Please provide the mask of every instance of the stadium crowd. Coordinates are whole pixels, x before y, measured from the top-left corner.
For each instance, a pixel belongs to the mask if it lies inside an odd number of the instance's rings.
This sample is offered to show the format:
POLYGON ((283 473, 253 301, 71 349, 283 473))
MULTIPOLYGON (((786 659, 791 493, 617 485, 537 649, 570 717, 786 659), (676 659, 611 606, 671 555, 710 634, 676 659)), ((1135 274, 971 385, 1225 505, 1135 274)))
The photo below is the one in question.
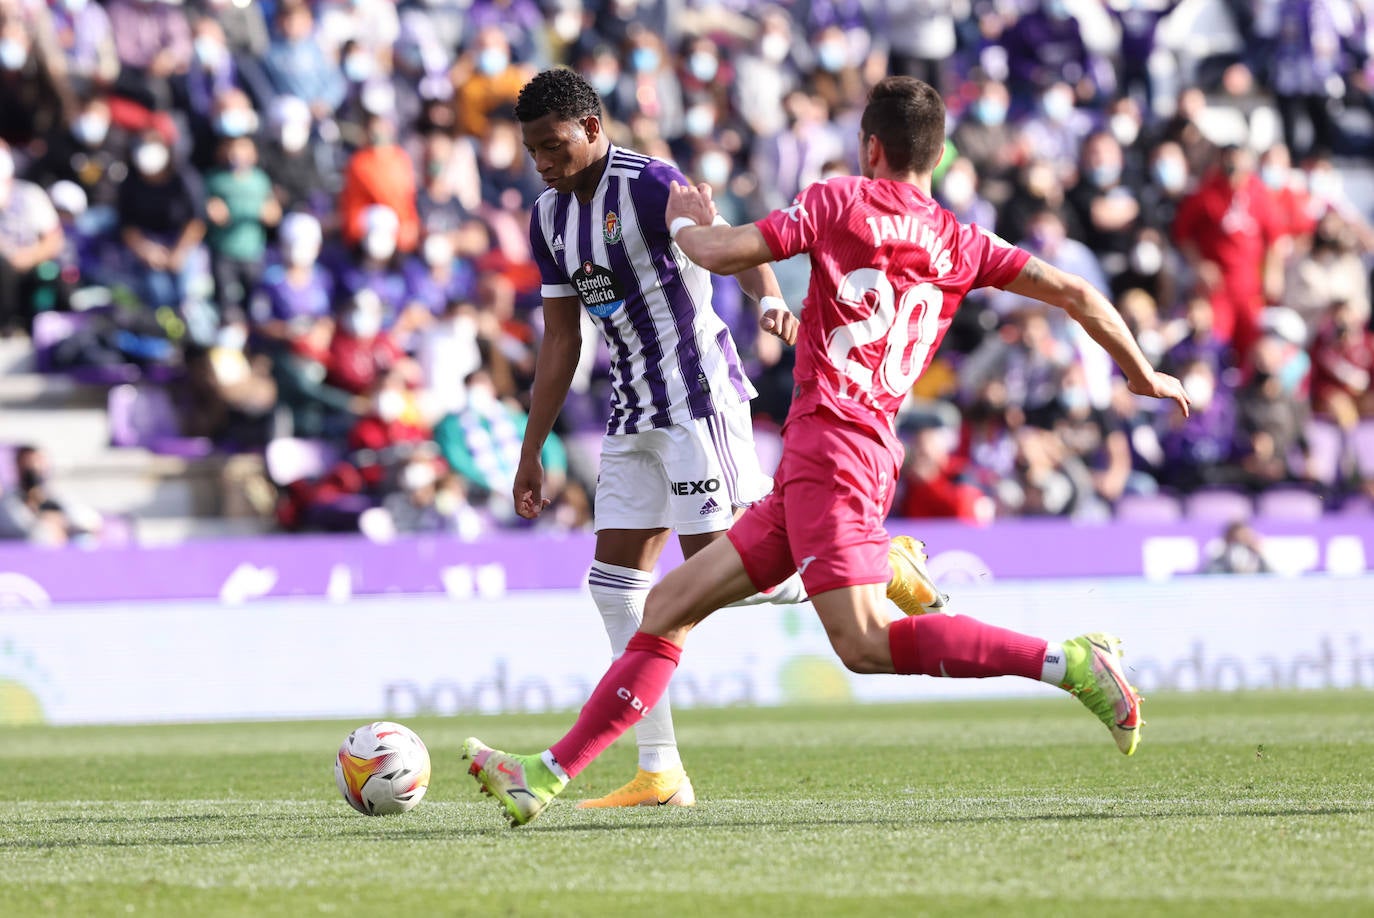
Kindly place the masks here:
MULTIPOLYGON (((1357 438, 1374 433, 1370 276, 1374 229, 1342 189, 1340 163, 1371 164, 1374 137, 1357 129, 1374 113, 1374 4, 1366 0, 1205 0, 1236 27, 1238 50, 1194 61, 1175 58, 1158 36, 1179 0, 805 0, 764 5, 743 0, 0 0, 0 334, 31 333, 47 371, 129 377, 171 393, 181 434, 209 438, 220 451, 261 451, 275 441, 309 441, 332 458, 318 475, 278 477, 273 513, 284 529, 479 532, 518 524, 509 499, 540 330, 538 275, 529 258, 528 208, 541 191, 510 110, 521 85, 540 68, 563 64, 580 70, 603 96, 614 142, 676 162, 689 177, 712 184, 721 212, 734 223, 759 218, 813 181, 852 170, 866 88, 888 71, 930 80, 947 96, 951 133, 934 192, 954 213, 1109 291, 1153 361, 1184 380, 1195 409, 1190 422, 1136 404, 1104 355, 1061 316, 995 290, 971 297, 901 416, 909 456, 895 514, 985 521, 1018 514, 1108 519, 1125 497, 1224 486, 1252 493, 1284 483, 1314 488, 1330 506, 1374 496, 1374 471, 1355 462, 1357 438), (1314 424, 1340 437, 1336 464, 1315 462, 1314 424), (43 334, 53 316, 64 316, 61 335, 43 334)), ((545 460, 558 510, 539 525, 585 527, 606 406, 606 355, 589 329, 582 368, 545 460)), ((733 329, 761 393, 754 410, 764 442, 787 412, 791 355, 759 332, 733 280, 719 279, 716 307, 733 329)), ((789 303, 801 308, 805 264, 777 266, 789 303)))

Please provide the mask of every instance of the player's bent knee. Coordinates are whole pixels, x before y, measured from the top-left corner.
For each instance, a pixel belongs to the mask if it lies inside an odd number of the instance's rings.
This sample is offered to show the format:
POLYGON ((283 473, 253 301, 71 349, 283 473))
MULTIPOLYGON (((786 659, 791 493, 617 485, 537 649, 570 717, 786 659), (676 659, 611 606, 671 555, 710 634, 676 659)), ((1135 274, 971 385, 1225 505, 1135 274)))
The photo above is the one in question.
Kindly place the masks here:
POLYGON ((869 642, 858 636, 832 636, 832 647, 843 664, 848 670, 857 674, 869 674, 890 672, 890 660, 885 662, 880 655, 875 653, 869 642))

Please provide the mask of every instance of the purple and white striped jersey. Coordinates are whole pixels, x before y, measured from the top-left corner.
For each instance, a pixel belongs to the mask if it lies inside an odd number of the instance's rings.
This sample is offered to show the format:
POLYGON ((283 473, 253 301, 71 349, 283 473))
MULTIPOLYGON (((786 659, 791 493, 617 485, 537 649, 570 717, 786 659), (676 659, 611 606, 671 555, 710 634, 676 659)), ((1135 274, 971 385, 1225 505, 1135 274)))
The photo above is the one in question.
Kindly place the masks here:
POLYGON ((686 184, 685 176, 667 162, 612 146, 608 163, 592 201, 583 206, 573 194, 548 190, 534 203, 529 236, 546 298, 576 296, 601 330, 610 350, 613 389, 607 434, 633 433, 682 423, 752 399, 757 393, 743 372, 733 338, 711 304, 712 283, 709 272, 687 259, 671 240, 664 217, 671 181, 686 184))

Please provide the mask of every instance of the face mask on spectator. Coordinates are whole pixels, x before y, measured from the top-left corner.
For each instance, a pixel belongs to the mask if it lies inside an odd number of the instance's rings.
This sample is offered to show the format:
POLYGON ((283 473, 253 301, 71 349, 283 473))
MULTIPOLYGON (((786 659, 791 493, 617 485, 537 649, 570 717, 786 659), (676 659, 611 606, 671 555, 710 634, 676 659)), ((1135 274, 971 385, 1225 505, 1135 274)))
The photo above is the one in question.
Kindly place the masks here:
POLYGON ((778 63, 786 58, 790 49, 790 42, 786 35, 776 32, 771 32, 762 37, 760 44, 760 55, 769 62, 778 63))
POLYGON ((135 154, 135 165, 139 172, 145 176, 151 176, 161 173, 166 167, 170 159, 170 152, 164 144, 151 142, 140 145, 135 154))
POLYGON ((194 56, 208 69, 213 69, 219 66, 224 61, 226 49, 222 44, 204 36, 194 38, 193 45, 194 56))
POLYGON ((486 159, 489 165, 496 169, 501 170, 507 169, 516 161, 517 149, 514 143, 506 138, 490 139, 486 151, 486 159))
POLYGON ((588 82, 599 95, 605 97, 614 92, 618 81, 618 74, 611 70, 603 68, 592 71, 588 76, 588 82))
POLYGON ((221 328, 216 336, 216 346, 230 351, 241 351, 247 343, 247 330, 245 326, 237 324, 230 324, 221 328))
POLYGON ((426 238, 422 248, 422 255, 426 264, 432 267, 451 264, 453 257, 453 251, 452 246, 448 239, 441 235, 432 235, 426 238))
POLYGON ((374 71, 372 56, 365 51, 354 50, 350 52, 343 61, 343 71, 345 76, 350 82, 357 83, 363 82, 371 76, 374 71))
POLYGON ((434 468, 429 462, 413 462, 404 467, 401 476, 401 484, 406 491, 413 492, 421 490, 434 484, 436 479, 434 468))
POLYGON ((708 136, 715 126, 715 115, 710 106, 698 105, 688 109, 684 117, 684 129, 688 135, 699 138, 708 136))
POLYGON ((661 59, 657 50, 646 47, 639 47, 634 49, 631 55, 631 66, 636 72, 647 73, 657 70, 660 65, 661 59))
POLYGON ((1004 124, 1007 116, 1007 106, 1000 101, 988 98, 982 98, 976 103, 975 114, 979 121, 985 125, 995 127, 1004 124))
POLYGON ((1260 169, 1261 178, 1265 185, 1274 190, 1283 189, 1287 184, 1290 170, 1272 165, 1266 165, 1260 169))
POLYGON ((817 50, 818 62, 822 70, 831 73, 836 73, 843 69, 846 63, 848 55, 846 45, 840 40, 827 40, 819 45, 817 50))
POLYGON ((15 39, 7 39, 0 40, 0 67, 7 71, 18 71, 24 66, 28 57, 28 49, 15 39))
POLYGON ((715 55, 708 52, 695 52, 690 56, 688 64, 690 71, 695 78, 703 82, 708 82, 715 78, 719 68, 719 62, 715 55))
POLYGON ((304 267, 312 265, 318 256, 320 246, 308 241, 296 241, 285 246, 284 257, 288 264, 297 267, 304 267))
POLYGON ((14 164, 12 155, 8 149, 0 149, 0 183, 5 183, 12 179, 14 172, 14 164))
POLYGON ((952 170, 946 173, 942 181, 941 187, 942 195, 951 207, 956 210, 961 210, 971 203, 975 192, 973 179, 965 172, 952 170))
POLYGON ((1052 18, 1061 20, 1068 18, 1069 12, 1065 0, 1046 0, 1044 7, 1045 14, 1052 18))
POLYGON ((71 14, 78 14, 86 7, 88 0, 64 0, 63 5, 71 14))
POLYGON ((348 314, 344 322, 348 329, 357 338, 373 338, 380 332, 382 324, 382 318, 380 314, 372 310, 356 308, 348 314))
POLYGON ((1138 137, 1140 126, 1130 114, 1120 113, 1111 117, 1109 121, 1109 127, 1113 136, 1122 147, 1130 147, 1138 137))
POLYGON ((1155 179, 1163 189, 1172 193, 1177 193, 1183 190, 1187 180, 1186 167, 1179 160, 1172 158, 1165 158, 1156 161, 1153 170, 1155 179))
POLYGON ((1059 91, 1047 92, 1042 98, 1041 103, 1042 110, 1048 119, 1057 123, 1061 123, 1067 120, 1072 113, 1074 106, 1071 94, 1059 91))
POLYGON ((78 116, 73 123, 73 136, 82 144, 89 147, 94 147, 100 145, 108 135, 109 120, 101 115, 93 112, 87 112, 78 116))
POLYGON ((375 404, 376 415, 387 424, 399 419, 405 411, 406 405, 406 398, 404 394, 396 390, 388 389, 378 393, 375 404))
POLYGON ((1339 175, 1330 170, 1314 170, 1309 175, 1309 190, 1312 196, 1327 202, 1334 202, 1340 200, 1343 193, 1342 182, 1339 175))
POLYGON ((1191 373, 1184 376, 1181 381, 1184 389, 1195 410, 1204 410, 1209 406, 1215 390, 1215 385, 1212 379, 1202 373, 1191 373))
POLYGON ((1121 177, 1121 166, 1112 164, 1105 164, 1093 167, 1088 172, 1089 180, 1099 188, 1107 188, 1115 185, 1121 177))
POLYGON ((1061 392, 1060 401, 1064 408, 1070 411, 1078 410, 1089 407, 1089 396, 1086 388, 1075 386, 1066 388, 1061 392))
POLYGON ((509 64, 509 56, 507 52, 499 48, 485 48, 478 54, 477 65, 480 72, 489 77, 493 77, 505 71, 509 64))
POLYGON ((719 151, 712 151, 702 155, 699 161, 699 171, 703 180, 715 186, 724 185, 729 179, 731 168, 731 159, 729 154, 719 151))
POLYGON ((1163 265, 1163 252, 1160 246, 1153 241, 1147 239, 1137 243, 1130 254, 1130 263, 1133 270, 1143 276, 1152 276, 1159 273, 1163 265))
POLYGON ((279 136, 279 141, 282 149, 293 154, 304 148, 309 140, 311 128, 308 124, 294 123, 281 125, 279 136))
POLYGON ((363 240, 363 249, 370 258, 380 261, 388 259, 395 253, 396 241, 394 234, 374 231, 366 234, 363 240))
POLYGON ((258 120, 256 115, 253 111, 246 109, 226 109, 219 114, 216 119, 216 129, 219 136, 235 138, 250 135, 257 129, 258 120))

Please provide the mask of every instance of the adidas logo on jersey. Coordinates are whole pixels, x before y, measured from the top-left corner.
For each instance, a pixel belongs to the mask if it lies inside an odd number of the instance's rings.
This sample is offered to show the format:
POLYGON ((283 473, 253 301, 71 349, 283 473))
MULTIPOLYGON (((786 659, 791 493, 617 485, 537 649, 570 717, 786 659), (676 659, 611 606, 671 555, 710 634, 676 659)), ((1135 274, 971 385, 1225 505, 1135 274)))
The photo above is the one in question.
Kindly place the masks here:
POLYGON ((563 251, 565 247, 562 235, 560 234, 556 234, 552 242, 551 248, 553 252, 558 252, 563 251))
POLYGON ((699 511, 699 515, 707 515, 720 511, 720 505, 712 498, 708 498, 699 511))

